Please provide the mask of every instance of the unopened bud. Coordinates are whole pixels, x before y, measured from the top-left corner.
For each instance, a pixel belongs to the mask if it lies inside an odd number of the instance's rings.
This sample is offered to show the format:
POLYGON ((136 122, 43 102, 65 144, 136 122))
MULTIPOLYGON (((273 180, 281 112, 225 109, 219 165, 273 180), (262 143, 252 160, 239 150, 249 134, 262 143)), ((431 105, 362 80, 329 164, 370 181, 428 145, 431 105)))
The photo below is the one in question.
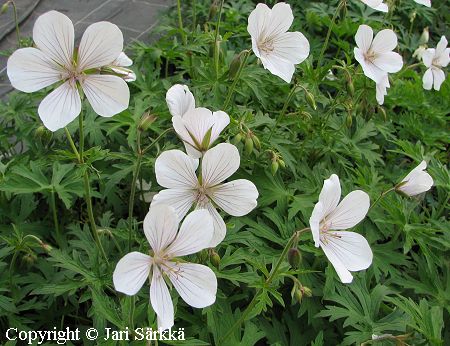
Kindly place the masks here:
POLYGON ((259 139, 256 135, 252 135, 252 138, 255 148, 259 150, 260 148, 261 150, 261 144, 259 139))
POLYGON ((298 302, 299 303, 301 303, 303 297, 303 293, 302 293, 301 289, 298 288, 296 284, 293 289, 294 290, 293 295, 298 302))
POLYGON ((275 158, 273 161, 272 159, 271 168, 271 172, 274 177, 277 172, 279 167, 279 164, 277 160, 275 158))
POLYGON ((140 122, 138 126, 138 130, 141 131, 145 131, 149 129, 152 124, 156 119, 157 118, 153 115, 148 113, 145 113, 141 118, 140 122))
POLYGON ((6 13, 6 12, 8 9, 9 5, 9 1, 7 1, 7 2, 3 4, 0 10, 0 14, 2 14, 6 13))
POLYGON ((305 286, 303 286, 299 289, 302 291, 303 295, 303 296, 310 297, 312 296, 312 290, 309 288, 305 286))
POLYGON ((228 75, 230 79, 234 79, 239 69, 242 62, 242 54, 240 53, 236 55, 235 56, 230 64, 229 73, 229 75, 228 75))
POLYGON ((346 125, 349 129, 352 126, 353 118, 351 114, 352 113, 349 113, 346 118, 346 125))
POLYGON ((428 27, 426 27, 424 28, 419 40, 419 45, 423 45, 427 43, 428 43, 429 39, 429 31, 428 27))
POLYGON ((245 140, 244 151, 246 155, 250 155, 253 151, 253 148, 254 144, 252 138, 249 136, 247 136, 245 140))
POLYGON ((291 268, 298 269, 301 263, 302 259, 302 257, 300 251, 296 248, 290 248, 288 252, 288 262, 293 267, 291 268))
POLYGON ((354 85, 352 79, 349 77, 347 81, 346 88, 347 86, 347 91, 349 95, 349 96, 353 97, 354 96, 355 88, 354 90, 354 85))
POLYGON ((41 125, 37 127, 34 132, 35 137, 41 139, 45 140, 52 136, 52 134, 45 126, 41 125))
POLYGON ((238 134, 234 136, 232 140, 231 139, 232 144, 236 145, 240 143, 242 140, 242 135, 243 134, 239 133, 238 134))
POLYGON ((30 266, 36 262, 37 258, 37 256, 33 253, 27 253, 22 257, 22 261, 26 266, 30 266))
POLYGON ((52 251, 53 247, 52 249, 52 246, 43 242, 41 242, 40 245, 44 250, 45 251, 48 253, 52 251))
POLYGON ((283 161, 285 160, 279 159, 278 162, 281 168, 282 166, 283 170, 286 166, 285 162, 283 161))
POLYGON ((314 95, 308 91, 305 90, 305 96, 306 102, 310 105, 311 109, 312 107, 315 111, 317 108, 315 100, 314 95))
POLYGON ((213 265, 217 268, 219 268, 221 258, 220 257, 218 253, 213 250, 211 250, 210 255, 210 260, 213 265))

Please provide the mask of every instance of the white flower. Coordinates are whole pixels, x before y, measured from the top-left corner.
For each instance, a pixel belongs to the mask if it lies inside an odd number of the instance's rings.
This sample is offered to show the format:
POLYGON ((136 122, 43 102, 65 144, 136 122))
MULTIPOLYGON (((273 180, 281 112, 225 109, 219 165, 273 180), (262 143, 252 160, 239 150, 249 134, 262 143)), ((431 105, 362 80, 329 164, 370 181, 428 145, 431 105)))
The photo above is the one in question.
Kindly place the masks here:
POLYGON ((376 83, 376 97, 377 101, 381 106, 384 102, 384 98, 387 94, 387 88, 390 88, 389 78, 387 73, 380 81, 379 83, 376 83))
POLYGON ((182 116, 184 117, 176 116, 172 117, 173 126, 175 130, 184 143, 187 153, 194 158, 200 158, 218 138, 220 134, 230 121, 228 114, 222 111, 212 112, 205 108, 195 108, 188 111, 182 116))
POLYGON ((427 191, 433 186, 434 182, 431 176, 426 172, 427 162, 423 161, 407 175, 395 189, 409 196, 414 196, 427 191))
POLYGON ((338 230, 345 230, 358 224, 367 214, 370 204, 369 196, 364 192, 360 190, 355 190, 350 193, 339 203, 341 192, 341 188, 338 176, 333 174, 329 179, 325 180, 318 202, 315 206, 309 221, 316 248, 320 246, 335 269, 339 277, 343 283, 350 283, 353 278, 350 271, 357 271, 366 269, 371 265, 373 256, 372 252, 367 241, 364 237, 357 233, 346 231, 335 231, 338 230))
POLYGON ((442 84, 445 80, 445 74, 442 68, 444 68, 449 64, 450 60, 450 48, 447 48, 448 43, 446 37, 442 36, 438 44, 437 45, 436 49, 432 48, 427 49, 422 55, 422 59, 425 66, 428 68, 423 77, 423 88, 430 91, 433 86, 436 91, 439 91, 442 84))
POLYGON ((123 52, 122 51, 117 59, 116 58, 112 64, 108 66, 110 68, 127 82, 131 82, 136 80, 136 76, 134 72, 130 69, 125 68, 132 65, 132 60, 123 52))
POLYGON ((166 94, 166 100, 169 110, 170 114, 173 116, 177 116, 181 117, 188 111, 195 108, 195 100, 193 95, 190 91, 186 85, 175 84, 169 89, 166 94))
POLYGON ((268 69, 271 73, 278 76, 289 84, 295 70, 295 65, 301 63, 308 57, 310 49, 309 42, 301 32, 287 32, 293 21, 293 14, 290 6, 285 3, 281 2, 274 5, 271 10, 266 4, 258 4, 249 16, 247 29, 251 36, 252 40, 252 48, 255 55, 260 58, 264 68, 268 69))
POLYGON ((124 256, 117 264, 113 274, 113 281, 116 290, 129 295, 134 295, 138 292, 149 277, 152 269, 150 288, 150 299, 152 307, 157 315, 158 327, 163 330, 171 328, 174 324, 174 310, 171 298, 165 279, 169 279, 183 300, 189 305, 196 308, 202 308, 213 304, 216 298, 217 284, 217 279, 213 271, 208 267, 203 265, 183 262, 179 262, 176 257, 192 254, 207 248, 213 233, 213 222, 207 211, 202 210, 194 211, 187 216, 178 231, 179 221, 173 208, 164 205, 160 205, 151 208, 144 220, 144 233, 152 249, 151 256, 137 252, 131 252, 124 256))
POLYGON ((230 121, 228 114, 222 111, 213 112, 205 108, 195 108, 195 100, 193 95, 187 86, 178 84, 171 87, 166 94, 166 100, 169 110, 172 115, 173 126, 179 137, 183 140, 187 153, 194 158, 200 158, 205 151, 216 141, 220 134, 230 121))
POLYGON ((416 3, 424 5, 428 7, 431 7, 431 0, 414 0, 416 3))
POLYGON ((195 172, 199 164, 199 160, 191 157, 179 150, 171 150, 163 152, 155 161, 155 171, 158 184, 166 188, 158 193, 154 198, 151 205, 166 204, 175 208, 180 219, 184 217, 193 205, 198 209, 207 209, 214 218, 214 235, 210 244, 211 248, 217 245, 224 239, 226 232, 226 226, 222 218, 216 209, 216 205, 229 214, 235 216, 242 216, 247 214, 257 206, 258 191, 253 183, 245 179, 240 179, 225 183, 221 183, 231 176, 239 168, 240 162, 239 152, 235 146, 227 143, 221 143, 207 151, 203 156, 201 168, 201 174, 198 179, 195 172))
POLYGON ((363 3, 372 8, 379 11, 384 12, 388 12, 388 5, 382 1, 385 1, 383 0, 361 0, 363 3))
POLYGON ((42 15, 36 20, 33 30, 33 39, 37 48, 23 48, 16 51, 9 57, 7 65, 7 73, 13 87, 24 92, 34 92, 59 82, 63 83, 43 99, 38 108, 38 113, 45 126, 51 131, 55 131, 66 126, 78 116, 81 110, 81 101, 78 87, 82 88, 85 95, 96 113, 105 117, 110 117, 126 109, 129 102, 129 90, 125 81, 117 76, 99 73, 101 68, 111 65, 119 56, 123 49, 123 35, 117 26, 108 22, 100 22, 90 25, 84 33, 76 53, 74 47, 74 28, 70 19, 63 14, 56 11, 51 11, 42 15))
POLYGON ((397 72, 403 67, 403 61, 401 56, 397 53, 392 51, 397 45, 397 36, 392 30, 388 29, 382 30, 373 38, 373 32, 372 28, 366 25, 360 25, 355 36, 355 40, 357 45, 354 49, 355 58, 361 65, 365 75, 377 83, 379 83, 386 73, 392 73, 397 72))

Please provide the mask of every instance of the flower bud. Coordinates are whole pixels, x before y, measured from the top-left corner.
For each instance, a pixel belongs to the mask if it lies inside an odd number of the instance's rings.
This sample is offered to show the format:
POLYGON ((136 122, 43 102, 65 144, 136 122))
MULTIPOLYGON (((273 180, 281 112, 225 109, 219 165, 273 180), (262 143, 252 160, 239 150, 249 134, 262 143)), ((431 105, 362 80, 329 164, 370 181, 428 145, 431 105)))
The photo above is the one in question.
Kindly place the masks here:
POLYGON ((284 169, 286 166, 285 162, 283 161, 285 160, 279 159, 278 162, 280 166, 280 167, 284 169))
POLYGON ((300 288, 299 289, 297 285, 294 285, 293 292, 293 297, 295 297, 295 299, 299 302, 297 303, 301 303, 303 296, 303 294, 300 288))
POLYGON ((234 79, 239 69, 242 62, 241 59, 242 56, 240 52, 239 54, 235 55, 235 56, 232 61, 229 68, 229 72, 228 76, 230 79, 234 79))
POLYGON ((306 101, 312 109, 317 110, 317 105, 316 107, 315 99, 313 94, 306 90, 305 91, 305 97, 306 101))
POLYGON ((297 269, 298 269, 302 261, 302 257, 300 251, 296 248, 290 248, 288 252, 288 261, 292 268, 297 269))
POLYGON ((28 267, 29 267, 35 263, 37 259, 37 257, 34 253, 30 252, 31 253, 26 253, 22 258, 22 263, 28 267))
POLYGON ((349 112, 346 118, 346 125, 349 129, 352 126, 353 118, 351 113, 349 112))
POLYGON ((254 144, 252 138, 249 136, 247 136, 245 140, 244 151, 246 155, 250 155, 252 153, 254 144))
POLYGON ((219 255, 216 251, 212 250, 211 249, 210 256, 210 260, 213 265, 217 268, 219 268, 220 262, 221 259, 219 255))
POLYGON ((347 81, 346 87, 347 89, 347 93, 348 91, 349 96, 353 97, 355 92, 354 85, 352 79, 349 77, 347 81))
POLYGON ((274 177, 277 172, 279 167, 278 161, 275 158, 273 161, 272 159, 271 168, 271 172, 274 177))
POLYGON ((231 139, 232 144, 236 145, 240 143, 242 140, 242 135, 243 134, 239 133, 238 134, 234 136, 232 140, 231 139))
POLYGON ((43 242, 41 242, 40 245, 44 250, 45 251, 48 253, 52 251, 53 247, 52 249, 52 246, 43 242))
POLYGON ((303 294, 303 296, 310 297, 312 296, 312 290, 309 288, 305 286, 303 286, 300 288, 303 294))
POLYGON ((0 10, 0 14, 2 14, 6 13, 6 12, 8 9, 9 5, 9 1, 7 1, 7 2, 3 4, 0 10))
POLYGON ((153 115, 148 113, 144 113, 144 114, 141 118, 140 122, 138 126, 138 130, 141 131, 145 131, 149 129, 152 124, 156 119, 157 118, 153 115))
POLYGON ((423 45, 427 43, 428 43, 429 39, 429 29, 430 28, 426 27, 424 28, 419 40, 419 45, 423 45))
POLYGON ((253 133, 252 138, 255 148, 259 150, 260 148, 261 150, 261 144, 259 138, 255 135, 253 133))

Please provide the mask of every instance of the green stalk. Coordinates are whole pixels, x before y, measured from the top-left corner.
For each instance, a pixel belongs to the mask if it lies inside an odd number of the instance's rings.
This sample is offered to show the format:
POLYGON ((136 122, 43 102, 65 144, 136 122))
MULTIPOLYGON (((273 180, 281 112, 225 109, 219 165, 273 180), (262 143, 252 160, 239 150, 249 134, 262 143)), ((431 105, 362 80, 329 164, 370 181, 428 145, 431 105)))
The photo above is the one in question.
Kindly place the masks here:
POLYGON ((396 188, 395 186, 381 193, 379 197, 375 200, 375 202, 370 205, 368 212, 383 198, 390 192, 395 190, 396 188))
POLYGON ((276 119, 275 125, 272 128, 268 138, 268 142, 270 140, 272 136, 280 121, 284 116, 288 106, 298 86, 300 85, 296 84, 292 87, 292 88, 290 92, 287 97, 280 114, 276 119))
POLYGON ((160 139, 162 139, 165 135, 173 130, 173 128, 169 128, 164 131, 149 145, 142 150, 142 155, 143 155, 157 143, 158 143, 160 139))
POLYGON ((133 223, 134 199, 135 199, 136 185, 137 179, 139 175, 141 164, 143 153, 141 149, 141 132, 142 131, 138 130, 137 141, 137 159, 133 175, 131 187, 131 191, 129 201, 129 210, 128 215, 129 226, 128 247, 128 251, 131 252, 132 235, 134 230, 133 223))
POLYGON ((221 0, 216 25, 215 31, 214 50, 214 61, 216 74, 216 78, 218 79, 219 73, 219 47, 220 49, 219 35, 221 20, 222 11, 223 7, 224 0, 221 0))
POLYGON ((249 56, 250 52, 250 50, 245 50, 243 59, 236 74, 236 75, 230 88, 228 91, 225 102, 222 108, 222 109, 226 109, 228 106, 230 102, 236 86, 240 78, 243 69, 249 56))
MULTIPOLYGON (((265 288, 269 285, 275 277, 278 272, 280 266, 283 261, 286 257, 286 255, 292 244, 301 234, 311 229, 308 227, 295 232, 291 237, 285 246, 277 262, 271 271, 264 284, 265 288)), ((218 345, 221 345, 224 341, 228 339, 235 329, 239 327, 246 318, 251 311, 257 302, 257 299, 261 293, 263 289, 259 288, 251 301, 240 317, 232 326, 223 337, 219 340, 218 345)))
POLYGON ((15 25, 16 34, 17 38, 18 45, 19 49, 21 47, 20 36, 19 24, 18 20, 17 9, 14 1, 11 0, 10 3, 12 4, 13 8, 14 17, 15 25))
POLYGON ((181 0, 177 0, 177 7, 178 19, 178 23, 183 44, 185 45, 187 44, 187 40, 183 27, 182 17, 181 10, 181 0))
POLYGON ((56 233, 56 238, 59 245, 61 248, 62 243, 62 239, 60 231, 59 224, 57 216, 56 206, 55 191, 53 186, 52 189, 50 197, 50 201, 53 217, 54 225, 56 233))
POLYGON ((337 17, 342 7, 345 6, 346 0, 341 0, 338 5, 330 23, 326 37, 325 42, 323 46, 318 59, 317 68, 320 68, 324 54, 327 48, 331 34, 333 28, 337 17))

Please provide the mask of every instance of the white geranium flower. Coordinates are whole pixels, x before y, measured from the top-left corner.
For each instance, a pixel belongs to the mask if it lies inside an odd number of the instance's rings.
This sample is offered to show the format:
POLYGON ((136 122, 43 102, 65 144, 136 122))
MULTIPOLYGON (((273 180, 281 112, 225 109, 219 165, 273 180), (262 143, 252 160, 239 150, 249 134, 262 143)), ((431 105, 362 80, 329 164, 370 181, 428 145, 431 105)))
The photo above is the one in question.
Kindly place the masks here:
POLYGON ((240 156, 236 147, 228 143, 221 143, 207 151, 203 156, 201 168, 201 175, 197 179, 196 172, 200 161, 191 157, 179 150, 171 150, 163 152, 155 161, 155 171, 158 184, 166 188, 154 196, 151 205, 166 204, 175 208, 181 220, 194 205, 196 209, 207 209, 214 218, 214 234, 209 247, 215 247, 224 239, 226 232, 226 226, 222 218, 216 209, 216 206, 233 216, 242 216, 247 214, 256 207, 258 194, 256 187, 253 183, 245 179, 240 179, 225 183, 222 182, 236 172, 240 164, 240 156))
POLYGON ((434 182, 431 176, 426 172, 427 162, 423 161, 407 175, 396 188, 396 190, 405 194, 409 196, 414 196, 427 191, 433 186, 434 182))
POLYGON ((213 271, 208 267, 203 265, 178 261, 176 257, 192 254, 207 248, 213 233, 213 222, 208 212, 204 210, 197 210, 188 215, 178 231, 179 221, 173 208, 164 205, 160 205, 151 208, 144 220, 144 233, 152 249, 149 256, 138 252, 131 252, 124 256, 117 264, 113 274, 113 282, 116 290, 129 295, 135 295, 141 288, 152 272, 150 287, 150 299, 152 307, 157 315, 158 327, 163 330, 171 328, 174 324, 174 310, 171 298, 165 279, 169 279, 183 300, 189 305, 196 308, 202 308, 213 304, 216 298, 217 284, 217 279, 213 271))
POLYGON ((351 283, 353 278, 350 272, 366 269, 371 265, 373 256, 372 252, 366 239, 358 233, 346 231, 336 231, 339 230, 345 230, 358 224, 367 214, 370 204, 369 196, 364 192, 360 190, 355 190, 350 193, 339 203, 341 192, 341 188, 338 176, 333 174, 329 179, 325 180, 318 202, 315 206, 309 221, 316 248, 320 246, 335 269, 339 277, 343 283, 351 283))
POLYGON ((422 55, 423 64, 428 68, 423 77, 423 88, 430 91, 433 86, 436 91, 439 91, 442 84, 445 80, 445 72, 441 69, 447 67, 450 61, 450 48, 447 48, 448 43, 446 37, 442 36, 439 42, 436 47, 436 49, 432 48, 427 49, 422 55))
POLYGON ((431 0, 414 0, 416 3, 424 5, 428 7, 431 7, 431 0))
POLYGON ((33 39, 37 48, 23 48, 16 51, 9 57, 7 65, 7 73, 13 87, 24 92, 34 92, 59 82, 63 82, 59 86, 43 99, 38 108, 38 113, 45 126, 52 132, 64 127, 76 118, 81 113, 81 100, 78 87, 82 89, 95 112, 103 117, 110 117, 126 109, 129 102, 129 90, 125 81, 118 76, 99 73, 101 68, 111 66, 123 51, 123 35, 117 26, 108 22, 100 22, 90 25, 83 35, 77 53, 74 48, 74 28, 70 19, 63 14, 56 11, 51 11, 42 15, 36 20, 33 30, 33 39))
POLYGON ((382 105, 384 102, 384 98, 387 94, 387 88, 390 88, 389 78, 387 73, 383 78, 381 78, 380 82, 376 84, 376 98, 379 105, 382 105))
POLYGON ((178 135, 183 141, 185 145, 186 151, 189 155, 195 158, 200 158, 218 138, 225 127, 229 124, 230 120, 228 114, 222 111, 213 112, 205 108, 194 108, 186 112, 183 117, 177 116, 172 117, 173 126, 178 135))
POLYGON ((295 70, 295 65, 301 63, 308 57, 310 49, 309 42, 301 32, 287 32, 293 21, 293 14, 290 5, 281 2, 276 4, 270 9, 267 5, 260 3, 256 7, 251 13, 248 19, 248 25, 247 29, 251 36, 252 40, 252 48, 255 55, 260 58, 264 68, 269 70, 273 74, 278 76, 289 84, 295 70))
POLYGON ((381 81, 387 73, 392 73, 397 72, 403 67, 403 61, 401 56, 397 53, 392 51, 397 45, 397 36, 392 30, 388 29, 382 30, 373 38, 373 32, 372 28, 366 25, 360 25, 355 36, 355 40, 357 45, 354 49, 355 58, 361 65, 365 75, 377 83, 381 81))
POLYGON ((388 5, 382 1, 385 1, 383 0, 361 0, 363 3, 372 8, 379 11, 384 12, 388 12, 388 5))
POLYGON ((175 84, 169 89, 166 94, 166 100, 170 113, 173 117, 177 116, 181 117, 190 110, 195 109, 195 100, 193 95, 190 91, 186 85, 175 84))

